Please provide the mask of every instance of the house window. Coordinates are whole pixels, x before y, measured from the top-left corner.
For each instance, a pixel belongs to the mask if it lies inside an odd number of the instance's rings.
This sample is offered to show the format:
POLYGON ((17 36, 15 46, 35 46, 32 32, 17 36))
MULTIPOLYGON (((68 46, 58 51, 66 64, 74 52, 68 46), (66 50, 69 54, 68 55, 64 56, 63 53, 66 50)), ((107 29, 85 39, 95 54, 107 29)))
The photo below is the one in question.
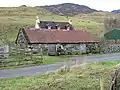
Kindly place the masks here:
POLYGON ((70 30, 70 27, 67 27, 67 30, 70 30))
POLYGON ((58 23, 55 27, 55 29, 60 30, 61 29, 58 23))
POLYGON ((45 26, 45 29, 48 29, 48 26, 45 26))
POLYGON ((67 26, 65 26, 65 29, 67 29, 67 26))
POLYGON ((56 29, 59 27, 56 25, 55 28, 56 29))

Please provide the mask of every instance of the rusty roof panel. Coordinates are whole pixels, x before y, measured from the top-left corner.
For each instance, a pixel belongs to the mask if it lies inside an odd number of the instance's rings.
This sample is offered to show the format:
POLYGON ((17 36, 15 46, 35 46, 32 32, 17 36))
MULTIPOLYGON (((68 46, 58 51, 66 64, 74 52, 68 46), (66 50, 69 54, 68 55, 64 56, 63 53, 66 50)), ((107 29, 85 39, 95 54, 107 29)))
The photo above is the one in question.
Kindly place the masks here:
POLYGON ((78 30, 70 31, 54 30, 42 30, 31 28, 33 29, 25 28, 24 30, 27 37, 28 37, 29 41, 29 43, 39 44, 44 43, 48 44, 52 43, 50 44, 55 43, 86 43, 99 42, 99 40, 91 34, 85 30, 78 30))

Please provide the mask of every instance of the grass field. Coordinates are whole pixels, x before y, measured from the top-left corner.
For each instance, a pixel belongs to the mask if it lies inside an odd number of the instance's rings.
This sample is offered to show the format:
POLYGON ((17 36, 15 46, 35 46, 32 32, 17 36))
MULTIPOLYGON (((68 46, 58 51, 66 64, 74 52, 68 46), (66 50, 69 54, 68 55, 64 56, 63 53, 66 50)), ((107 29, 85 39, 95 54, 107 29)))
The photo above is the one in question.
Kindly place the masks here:
POLYGON ((42 61, 41 56, 33 56, 32 61, 29 56, 28 58, 27 56, 28 60, 25 60, 25 57, 23 56, 24 57, 20 56, 21 58, 13 56, 12 56, 7 59, 3 59, 3 63, 0 63, 0 69, 11 69, 15 68, 28 67, 38 65, 53 64, 57 62, 61 62, 68 61, 68 56, 42 56, 43 60, 42 61))
POLYGON ((67 56, 44 56, 43 59, 43 64, 53 64, 57 62, 61 62, 68 61, 70 57, 75 57, 73 55, 69 56, 65 55, 67 56))
POLYGON ((0 59, 1 60, 4 62, 0 63, 0 70, 5 69, 9 69, 20 68, 34 66, 41 65, 54 64, 60 62, 66 62, 70 60, 70 57, 81 56, 79 55, 68 55, 54 56, 42 56, 42 57, 39 55, 35 55, 32 57, 32 61, 31 58, 31 56, 23 56, 19 55, 21 56, 11 56, 7 59, 0 59))
POLYGON ((4 35, 2 34, 5 34, 7 38, 8 41, 15 41, 17 34, 19 30, 19 28, 21 28, 27 26, 33 26, 35 25, 36 15, 38 15, 40 19, 40 20, 44 20, 59 21, 69 21, 67 20, 72 19, 73 24, 75 28, 79 30, 79 29, 83 28, 81 29, 88 29, 89 32, 93 32, 91 33, 98 35, 96 36, 101 36, 103 33, 104 27, 103 23, 104 19, 107 14, 108 13, 99 13, 101 12, 97 13, 87 14, 82 14, 67 18, 66 16, 62 16, 56 15, 50 12, 43 9, 41 9, 37 7, 28 7, 24 8, 20 7, 12 8, 14 7, 11 7, 7 8, 0 8, 0 38, 3 38, 4 41, 4 35))
POLYGON ((108 90, 111 78, 113 72, 119 65, 120 61, 110 61, 108 62, 99 62, 95 63, 85 64, 81 66, 78 66, 66 69, 59 69, 57 72, 53 73, 47 73, 41 76, 35 76, 23 77, 7 79, 0 79, 0 90, 100 90, 100 77, 102 77, 103 84, 104 90, 108 90))

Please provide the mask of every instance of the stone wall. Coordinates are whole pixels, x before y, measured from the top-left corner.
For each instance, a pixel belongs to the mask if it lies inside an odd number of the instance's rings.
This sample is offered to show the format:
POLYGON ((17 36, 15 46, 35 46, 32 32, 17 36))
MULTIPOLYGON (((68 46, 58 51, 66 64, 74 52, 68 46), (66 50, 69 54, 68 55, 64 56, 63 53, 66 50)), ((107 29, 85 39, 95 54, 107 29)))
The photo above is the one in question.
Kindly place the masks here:
POLYGON ((120 52, 120 44, 109 44, 105 47, 104 48, 104 52, 107 53, 111 53, 120 52))
POLYGON ((28 44, 27 45, 27 41, 22 31, 23 30, 20 30, 19 35, 17 41, 18 48, 19 47, 23 49, 26 48, 28 44))
MULTIPOLYGON (((72 54, 76 54, 89 53, 98 53, 99 51, 99 49, 98 44, 62 44, 63 49, 64 53, 69 54, 67 53, 72 54)), ((47 49, 49 47, 46 47, 46 51, 47 49)))
POLYGON ((108 40, 110 41, 106 41, 104 47, 103 48, 105 53, 115 53, 120 52, 120 41, 118 39, 117 41, 113 40, 108 40))

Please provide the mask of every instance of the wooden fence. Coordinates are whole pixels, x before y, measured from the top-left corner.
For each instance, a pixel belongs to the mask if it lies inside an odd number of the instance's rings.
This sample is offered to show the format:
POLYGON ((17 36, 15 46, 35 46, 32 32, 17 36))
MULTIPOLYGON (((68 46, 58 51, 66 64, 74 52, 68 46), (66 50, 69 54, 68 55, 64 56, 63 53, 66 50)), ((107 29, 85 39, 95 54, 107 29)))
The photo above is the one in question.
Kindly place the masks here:
POLYGON ((2 67, 6 67, 19 66, 26 65, 24 66, 29 65, 39 64, 43 63, 42 60, 43 62, 43 57, 39 54, 23 53, 25 52, 20 53, 22 52, 13 52, 15 53, 11 52, 13 53, 9 53, 9 57, 6 58, 2 57, 4 58, 0 58, 0 69, 2 67))

